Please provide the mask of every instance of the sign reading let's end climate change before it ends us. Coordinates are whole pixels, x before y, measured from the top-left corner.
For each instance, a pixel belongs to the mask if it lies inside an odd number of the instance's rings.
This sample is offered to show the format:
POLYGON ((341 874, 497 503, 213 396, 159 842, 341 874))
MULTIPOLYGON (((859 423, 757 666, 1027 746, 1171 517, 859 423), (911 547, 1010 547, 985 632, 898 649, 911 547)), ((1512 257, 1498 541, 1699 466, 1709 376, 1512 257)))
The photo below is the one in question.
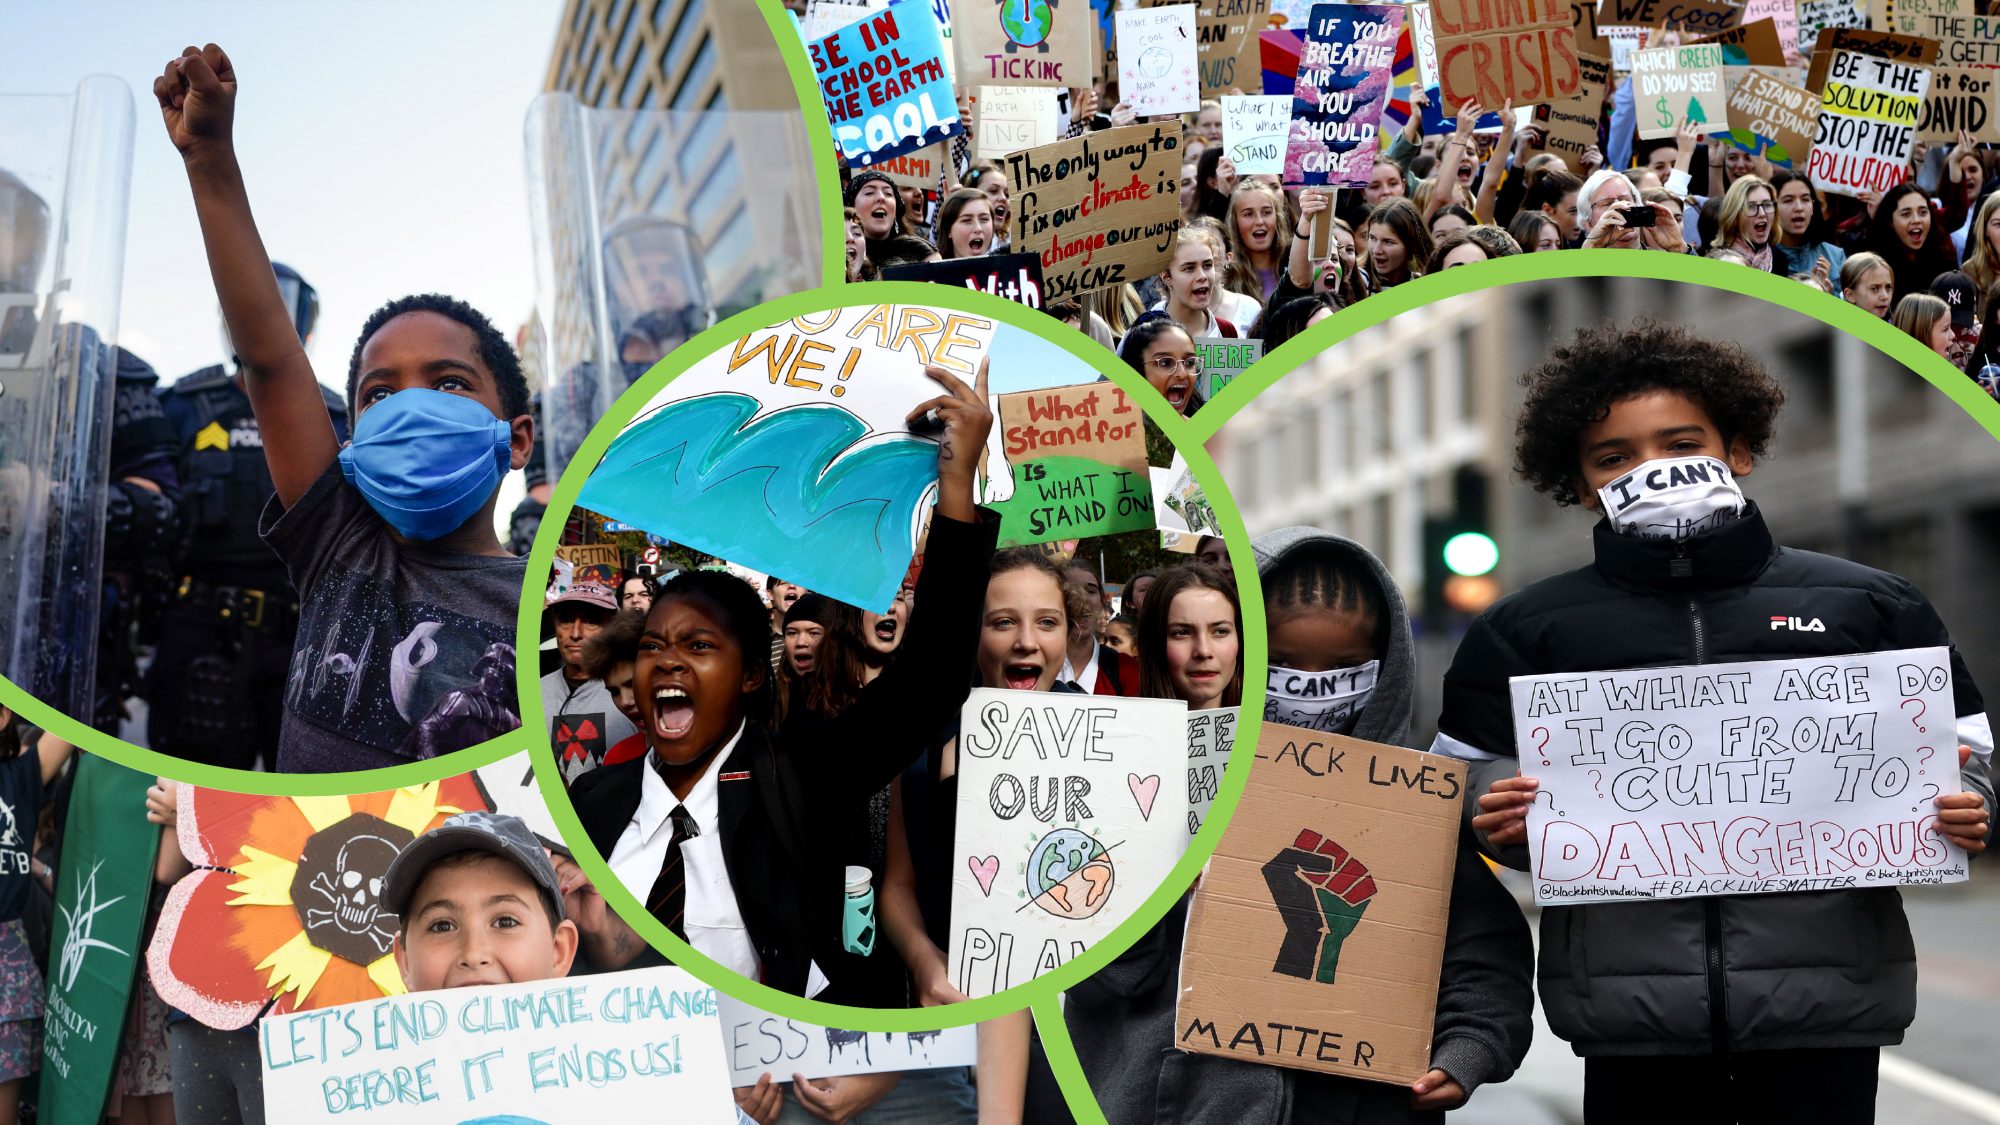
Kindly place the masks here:
POLYGON ((899 157, 964 133, 944 59, 945 43, 927 0, 897 0, 886 8, 808 46, 834 139, 844 160, 857 168, 899 157))
POLYGON ((716 992, 679 968, 659 967, 618 973, 486 987, 429 991, 263 1019, 258 1026, 265 1103, 270 1120, 304 1124, 359 1120, 397 1125, 497 1121, 520 1125, 625 1120, 671 1105, 673 1120, 691 1125, 730 1125, 737 1120, 716 992))
MULTIPOLYGON (((1521 677, 1509 681, 1521 772, 1541 781, 1526 827, 1538 901, 1551 904, 1955 882, 1967 878, 1967 856, 1941 835, 1933 798, 1960 790, 1949 651, 1941 647, 1843 656, 1521 677)), ((1790 618, 1773 617, 1773 627, 1797 627, 1790 618)))

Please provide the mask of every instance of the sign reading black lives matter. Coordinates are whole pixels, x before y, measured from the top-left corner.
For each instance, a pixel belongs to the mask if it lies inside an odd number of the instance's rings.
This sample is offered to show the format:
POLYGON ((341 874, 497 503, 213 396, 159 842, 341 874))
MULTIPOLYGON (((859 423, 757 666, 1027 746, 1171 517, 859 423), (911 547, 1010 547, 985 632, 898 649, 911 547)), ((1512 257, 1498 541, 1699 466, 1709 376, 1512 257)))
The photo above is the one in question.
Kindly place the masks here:
MULTIPOLYGON (((1541 781, 1526 827, 1538 903, 1568 903, 1955 882, 1967 878, 1967 855, 1941 834, 1933 798, 1961 791, 1949 650, 1939 647, 1853 655, 1521 677, 1509 681, 1521 772, 1541 781)), ((1771 615, 1771 631, 1824 632, 1822 620, 1771 615)))
POLYGON ((1057 302, 1081 294, 1138 280, 1167 266, 1179 222, 1180 128, 1150 123, 1107 130, 1008 155, 1007 172, 1014 189, 1013 248, 1041 255, 1045 302, 1057 302))

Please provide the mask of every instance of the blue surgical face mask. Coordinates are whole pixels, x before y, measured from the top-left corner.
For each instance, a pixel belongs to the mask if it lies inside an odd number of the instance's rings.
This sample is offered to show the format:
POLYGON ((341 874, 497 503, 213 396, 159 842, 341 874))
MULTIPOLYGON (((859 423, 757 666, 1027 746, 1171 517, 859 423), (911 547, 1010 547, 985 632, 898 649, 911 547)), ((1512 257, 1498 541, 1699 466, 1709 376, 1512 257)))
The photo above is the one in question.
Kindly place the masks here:
POLYGON ((395 392, 365 411, 355 423, 352 442, 338 454, 343 476, 387 523, 411 540, 434 540, 460 527, 482 507, 510 466, 511 425, 474 399, 441 391, 418 388, 395 392))

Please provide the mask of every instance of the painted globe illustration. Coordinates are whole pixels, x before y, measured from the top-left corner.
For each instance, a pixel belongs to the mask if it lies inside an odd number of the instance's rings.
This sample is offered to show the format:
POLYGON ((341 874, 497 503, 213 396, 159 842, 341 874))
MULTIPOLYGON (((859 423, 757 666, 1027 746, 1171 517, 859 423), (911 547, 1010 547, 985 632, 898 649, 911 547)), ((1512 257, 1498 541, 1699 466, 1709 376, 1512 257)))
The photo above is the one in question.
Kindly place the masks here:
POLYGON ((1038 841, 1029 858, 1027 876, 1030 898, 1035 905, 1056 916, 1075 919, 1087 918, 1102 910, 1115 883, 1115 873, 1108 852, 1100 842, 1081 831, 1066 828, 1052 830, 1038 841))
POLYGON ((1003 28, 1011 41, 1022 46, 1036 46, 1048 37, 1052 21, 1050 6, 1045 0, 1010 0, 1002 7, 1001 18, 1003 28))

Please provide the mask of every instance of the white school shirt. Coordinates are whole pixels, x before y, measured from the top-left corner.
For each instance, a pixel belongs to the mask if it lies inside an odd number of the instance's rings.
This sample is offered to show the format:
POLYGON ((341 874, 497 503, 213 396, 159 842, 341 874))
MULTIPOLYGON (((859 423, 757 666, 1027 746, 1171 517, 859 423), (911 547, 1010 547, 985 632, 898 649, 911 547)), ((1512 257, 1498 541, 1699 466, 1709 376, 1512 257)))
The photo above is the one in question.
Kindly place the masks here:
POLYGON ((650 760, 642 773, 642 800, 608 858, 613 873, 644 904, 661 869, 673 834, 671 813, 684 804, 699 831, 681 844, 686 880, 684 925, 688 942, 704 955, 753 980, 759 979, 759 961, 742 918, 724 860, 719 825, 719 770, 739 743, 744 729, 740 725, 683 801, 675 798, 650 760))
POLYGON ((1067 655, 1057 678, 1059 682, 1073 683, 1086 693, 1094 693, 1099 674, 1099 644, 1093 643, 1089 660, 1080 671, 1073 667, 1067 655))

